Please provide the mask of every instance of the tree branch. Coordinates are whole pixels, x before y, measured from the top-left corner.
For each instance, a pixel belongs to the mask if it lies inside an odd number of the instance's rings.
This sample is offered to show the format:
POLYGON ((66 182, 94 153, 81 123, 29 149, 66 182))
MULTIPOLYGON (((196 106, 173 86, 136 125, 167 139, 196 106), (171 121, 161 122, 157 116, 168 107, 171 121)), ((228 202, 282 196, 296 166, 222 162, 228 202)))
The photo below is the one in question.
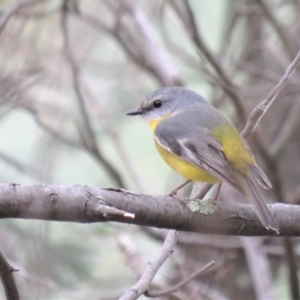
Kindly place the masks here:
POLYGON ((67 7, 68 1, 65 1, 63 5, 62 10, 61 26, 64 43, 64 52, 66 59, 69 64, 71 69, 72 79, 73 88, 75 93, 82 119, 84 134, 82 134, 84 143, 86 144, 87 148, 94 157, 103 167, 110 176, 112 180, 116 183, 116 185, 123 188, 125 185, 122 178, 120 174, 117 170, 107 159, 102 152, 97 144, 96 138, 86 106, 84 96, 81 90, 80 73, 80 69, 73 55, 70 43, 70 39, 68 30, 67 25, 67 17, 68 9, 67 7))
POLYGON ((181 85, 182 81, 179 75, 179 71, 175 65, 172 61, 170 55, 165 51, 164 47, 160 43, 158 34, 153 25, 149 20, 147 16, 143 10, 138 6, 136 1, 128 0, 124 0, 119 3, 126 9, 134 20, 137 26, 136 26, 143 38, 145 45, 144 50, 146 54, 146 57, 149 57, 154 69, 164 85, 168 86, 171 85, 181 85))
POLYGON ((294 57, 295 51, 293 46, 291 43, 292 39, 288 36, 287 32, 285 32, 284 28, 278 21, 274 15, 268 4, 263 0, 256 0, 256 1, 260 6, 261 7, 263 12, 271 24, 272 24, 281 40, 290 58, 294 57))
MULTIPOLYGON (((266 230, 261 224, 254 211, 250 205, 233 203, 219 203, 215 213, 208 215, 192 212, 184 202, 169 196, 159 196, 141 195, 118 189, 104 189, 77 185, 71 186, 32 186, 28 187, 14 184, 0 184, 0 218, 15 218, 87 223, 112 221, 124 223, 202 233, 209 234, 252 236, 278 236, 275 232, 266 230)), ((268 205, 271 212, 275 215, 280 227, 280 236, 300 236, 300 207, 296 205, 289 205, 279 204, 268 205)))
POLYGON ((7 300, 18 300, 20 299, 19 295, 13 276, 12 272, 16 271, 16 270, 12 268, 0 250, 0 275, 1 279, 4 289, 6 297, 7 300))
POLYGON ((298 273, 297 260, 296 258, 294 246, 292 240, 289 238, 284 238, 283 240, 283 244, 285 247, 285 258, 287 263, 288 269, 288 276, 289 282, 288 280, 289 285, 290 295, 291 299, 299 299, 300 290, 299 289, 298 273))
POLYGON ((179 16, 181 20, 186 28, 188 33, 200 52, 210 64, 218 75, 224 84, 222 86, 227 88, 223 90, 230 96, 233 101, 236 108, 238 114, 244 121, 246 118, 245 110, 242 104, 237 88, 233 82, 231 81, 230 77, 225 70, 222 65, 215 56, 204 41, 197 27, 195 16, 192 10, 188 1, 184 0, 185 1, 171 1, 170 4, 174 7, 175 11, 179 16))
POLYGON ((131 288, 120 297, 119 300, 134 300, 147 291, 155 275, 159 269, 172 253, 177 241, 177 234, 175 230, 171 230, 168 234, 160 251, 156 259, 152 262, 148 263, 146 268, 138 282, 131 288))
POLYGON ((0 34, 1 34, 8 22, 11 17, 15 14, 16 14, 22 9, 27 6, 39 4, 43 2, 45 2, 45 0, 26 0, 28 1, 23 1, 21 2, 16 4, 10 8, 3 12, 0 18, 0 34))
POLYGON ((252 281, 256 295, 256 299, 260 300, 267 299, 274 299, 274 294, 272 280, 272 275, 267 255, 263 249, 262 243, 263 243, 262 238, 253 238, 241 237, 241 242, 243 246, 248 264, 249 271, 251 275, 252 281))
POLYGON ((154 298, 164 296, 172 293, 177 291, 180 288, 192 280, 201 275, 202 275, 206 274, 209 269, 213 266, 215 265, 215 261, 211 261, 211 262, 207 264, 198 270, 196 271, 176 285, 168 289, 161 291, 147 291, 145 294, 145 296, 152 298, 154 298))
POLYGON ((276 86, 272 89, 268 95, 265 100, 264 100, 258 105, 253 109, 249 117, 246 125, 244 129, 241 134, 246 140, 255 130, 258 124, 273 102, 276 98, 283 87, 297 66, 300 60, 300 49, 292 62, 287 69, 285 73, 281 79, 276 86))

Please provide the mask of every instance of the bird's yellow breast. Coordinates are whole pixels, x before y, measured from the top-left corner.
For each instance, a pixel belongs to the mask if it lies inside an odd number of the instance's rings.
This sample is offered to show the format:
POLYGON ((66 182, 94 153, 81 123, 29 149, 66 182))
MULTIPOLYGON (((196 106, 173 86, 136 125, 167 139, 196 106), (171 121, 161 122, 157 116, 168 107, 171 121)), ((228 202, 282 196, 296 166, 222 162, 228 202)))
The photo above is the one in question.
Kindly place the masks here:
MULTIPOLYGON (((205 182, 214 184, 220 182, 220 180, 201 169, 197 167, 167 150, 161 146, 155 141, 155 145, 159 153, 166 163, 173 169, 185 178, 194 182, 205 182)), ((158 119, 149 121, 149 124, 153 132, 154 132, 159 123, 172 115, 170 114, 158 119)))
POLYGON ((167 150, 161 146, 155 141, 155 144, 158 151, 164 160, 168 165, 182 176, 185 178, 194 182, 205 182, 213 184, 220 182, 220 180, 201 169, 197 167, 167 150))

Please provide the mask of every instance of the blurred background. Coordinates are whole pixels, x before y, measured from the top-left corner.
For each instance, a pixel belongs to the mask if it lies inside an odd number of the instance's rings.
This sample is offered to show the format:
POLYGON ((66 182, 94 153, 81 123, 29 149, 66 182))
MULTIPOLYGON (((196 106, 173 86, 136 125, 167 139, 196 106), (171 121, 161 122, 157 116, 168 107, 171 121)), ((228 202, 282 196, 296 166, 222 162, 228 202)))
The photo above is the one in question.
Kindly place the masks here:
MULTIPOLYGON (((183 180, 165 165, 155 150, 150 129, 140 118, 127 118, 124 113, 138 106, 143 97, 161 86, 182 85, 198 92, 225 113, 241 131, 253 106, 263 100, 280 79, 299 48, 300 4, 299 0, 245 0, 241 1, 225 0, 154 0, 84 0, 30 0, 24 1, 2 0, 0 4, 0 181, 28 185, 65 185, 78 184, 102 187, 119 187, 150 194, 166 194, 183 180)), ((162 244, 167 231, 113 223, 89 225, 22 220, 1 220, 0 233, 0 248, 14 267, 20 270, 15 276, 22 299, 116 299, 138 279, 148 261, 154 259, 162 244)), ((299 239, 222 237, 218 236, 181 233, 176 251, 159 272, 153 283, 154 288, 161 289, 172 286, 211 260, 216 260, 217 266, 213 272, 186 285, 174 296, 167 296, 162 299, 295 299, 299 293, 298 281, 299 239)), ((266 201, 298 204, 300 200, 299 177, 300 129, 300 73, 299 68, 286 85, 250 140, 251 148, 261 166, 269 176, 275 188, 265 194, 266 201)), ((221 195, 224 200, 241 199, 225 187, 221 195)))

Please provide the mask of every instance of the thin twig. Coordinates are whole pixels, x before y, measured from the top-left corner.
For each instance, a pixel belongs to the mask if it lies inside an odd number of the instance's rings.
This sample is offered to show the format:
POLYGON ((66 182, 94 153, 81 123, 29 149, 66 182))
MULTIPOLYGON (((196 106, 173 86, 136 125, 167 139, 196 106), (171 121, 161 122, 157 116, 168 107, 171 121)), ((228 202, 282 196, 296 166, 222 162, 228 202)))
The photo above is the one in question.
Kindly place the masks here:
POLYGON ((13 268, 10 265, 6 259, 1 251, 0 252, 0 275, 3 286, 7 300, 18 300, 20 299, 17 287, 13 276, 13 272, 18 271, 13 268))
MULTIPOLYGON (((185 299, 203 299, 201 298, 208 299, 229 300, 222 292, 217 290, 216 286, 212 286, 211 281, 216 274, 216 272, 213 272, 219 270, 221 273, 223 269, 220 264, 214 267, 210 270, 210 274, 204 278, 204 282, 202 282, 201 278, 188 282, 183 290, 186 296, 185 299)), ((185 248, 177 247, 179 248, 174 255, 174 261, 177 266, 177 271, 182 279, 183 278, 188 277, 190 273, 190 266, 195 264, 195 260, 200 259, 190 255, 185 251, 182 250, 185 248)), ((203 253, 205 257, 206 256, 205 252, 200 252, 201 250, 198 252, 200 257, 203 253)), ((197 253, 193 251, 188 253, 197 253)), ((172 294, 173 296, 178 294, 172 294)), ((182 235, 180 233, 179 237, 182 235)))
POLYGON ((144 295, 147 297, 152 298, 154 298, 164 296, 172 293, 177 291, 180 288, 197 277, 201 275, 202 275, 206 274, 209 269, 213 266, 215 265, 215 261, 211 261, 211 262, 207 264, 203 267, 196 271, 176 285, 171 288, 161 291, 155 291, 157 292, 151 291, 146 291, 144 295))
POLYGON ((241 134, 246 140, 255 130, 258 124, 270 106, 274 101, 285 84, 297 66, 300 60, 300 49, 299 51, 294 59, 287 69, 285 73, 281 79, 276 86, 272 89, 268 95, 265 100, 264 100, 253 109, 249 117, 245 127, 241 134))
MULTIPOLYGON (((124 256, 125 260, 126 263, 129 267, 138 277, 142 276, 147 265, 141 254, 137 251, 133 240, 129 237, 131 236, 123 234, 118 237, 118 243, 124 256)), ((157 289, 165 289, 169 287, 168 283, 162 279, 154 283, 153 281, 151 284, 152 288, 157 289)), ((179 292, 174 296, 174 300, 178 300, 185 299, 185 297, 179 292)))
POLYGON ((173 230, 170 230, 158 255, 156 260, 149 262, 143 274, 137 283, 121 296, 118 300, 132 300, 136 299, 147 291, 155 275, 159 269, 172 253, 176 243, 177 237, 177 232, 173 230))

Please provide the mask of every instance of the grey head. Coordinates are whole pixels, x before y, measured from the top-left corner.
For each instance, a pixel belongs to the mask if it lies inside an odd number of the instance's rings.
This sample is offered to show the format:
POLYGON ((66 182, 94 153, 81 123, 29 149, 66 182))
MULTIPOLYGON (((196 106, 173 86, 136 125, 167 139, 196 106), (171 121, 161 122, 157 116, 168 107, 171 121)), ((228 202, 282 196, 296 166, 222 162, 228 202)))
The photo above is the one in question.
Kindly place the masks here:
POLYGON ((186 88, 174 86, 172 87, 165 87, 158 90, 148 95, 141 103, 138 109, 128 112, 127 115, 139 115, 143 116, 147 120, 157 120, 163 118, 168 115, 175 115, 181 112, 184 106, 185 111, 187 109, 193 109, 195 105, 204 104, 209 104, 206 100, 196 93, 186 88))

